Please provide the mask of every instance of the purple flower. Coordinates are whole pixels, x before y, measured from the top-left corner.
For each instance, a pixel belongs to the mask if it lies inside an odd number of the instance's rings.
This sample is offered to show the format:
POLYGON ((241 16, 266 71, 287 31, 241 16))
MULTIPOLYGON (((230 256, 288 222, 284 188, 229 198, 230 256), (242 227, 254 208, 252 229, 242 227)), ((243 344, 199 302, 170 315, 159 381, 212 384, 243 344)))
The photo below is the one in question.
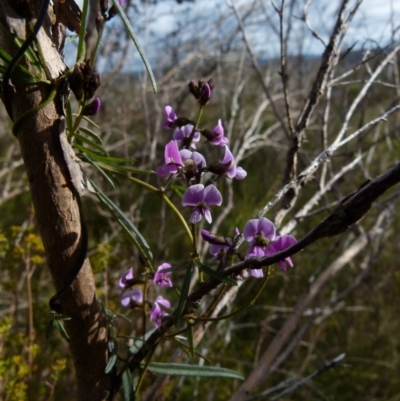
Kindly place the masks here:
POLYGON ((143 294, 141 290, 137 289, 133 289, 131 290, 123 293, 121 297, 121 305, 124 307, 132 308, 139 305, 143 303, 143 294))
MULTIPOLYGON (((265 252, 265 256, 271 256, 288 248, 296 243, 297 241, 293 236, 287 235, 283 235, 276 237, 274 241, 266 248, 265 252)), ((287 268, 285 261, 288 263, 290 267, 293 267, 293 263, 290 257, 286 257, 283 261, 276 262, 281 269, 286 270, 287 268)))
POLYGON ((163 296, 159 296, 155 299, 150 315, 150 320, 154 322, 156 327, 160 327, 162 322, 163 317, 168 315, 168 313, 164 311, 160 305, 161 305, 166 308, 170 308, 170 302, 162 297, 163 296))
POLYGON ((201 89, 201 93, 200 97, 199 102, 201 106, 205 106, 209 101, 210 100, 212 91, 210 86, 209 83, 204 83, 201 89))
POLYGON ((166 145, 164 156, 165 161, 165 165, 158 167, 156 171, 157 175, 161 177, 165 177, 171 174, 176 174, 179 170, 179 169, 183 164, 179 151, 178 145, 176 141, 172 140, 166 145))
POLYGON ((180 151, 180 155, 184 165, 185 166, 195 165, 203 169, 206 165, 206 161, 204 157, 198 152, 194 151, 192 152, 186 149, 181 149, 180 151))
POLYGON ((88 116, 93 116, 97 114, 99 112, 101 103, 99 97, 96 97, 93 101, 85 106, 82 112, 83 115, 88 116))
POLYGON ((225 173, 229 178, 233 178, 242 179, 247 175, 246 171, 240 167, 237 167, 233 156, 231 152, 228 147, 228 146, 225 145, 225 154, 221 164, 222 164, 228 167, 225 173))
POLYGON ((223 146, 227 144, 228 143, 228 139, 225 137, 224 136, 224 129, 222 125, 221 119, 218 120, 218 124, 211 132, 213 135, 213 139, 212 137, 211 142, 215 145, 219 146, 223 146))
POLYGON ((226 252, 232 244, 232 239, 223 237, 217 236, 206 230, 202 229, 201 231, 201 235, 204 240, 210 243, 209 250, 210 254, 213 255, 213 259, 221 259, 226 252))
MULTIPOLYGON (((270 256, 287 248, 297 242, 296 239, 289 235, 284 235, 276 237, 276 232, 274 224, 269 220, 265 218, 258 219, 253 219, 248 221, 245 226, 243 232, 245 240, 250 243, 250 247, 245 258, 254 257, 259 257, 270 256)), ((285 260, 290 266, 293 266, 292 260, 288 257, 283 261, 278 261, 278 266, 284 270, 286 270, 285 260)), ((249 274, 255 277, 263 277, 262 269, 249 269, 249 274)))
MULTIPOLYGON (((183 146, 188 147, 188 142, 191 136, 193 129, 194 126, 192 124, 188 124, 181 127, 176 128, 173 134, 173 139, 177 141, 179 145, 181 142, 183 146)), ((200 139, 200 134, 199 132, 195 132, 192 139, 191 138, 190 147, 196 150, 196 146, 194 142, 198 142, 200 139)))
POLYGON ((166 120, 163 124, 163 127, 166 129, 171 129, 176 125, 174 124, 178 117, 171 106, 167 105, 167 107, 166 105, 164 111, 167 121, 166 120))
POLYGON ((221 205, 222 201, 222 197, 218 189, 212 184, 205 187, 201 184, 197 184, 189 187, 186 191, 183 196, 182 203, 183 206, 190 206, 194 208, 191 213, 190 222, 194 224, 200 222, 203 216, 210 224, 212 221, 211 213, 209 207, 213 205, 221 205))
POLYGON ((224 145, 225 149, 224 159, 220 162, 211 164, 208 168, 208 172, 209 171, 219 176, 219 177, 224 176, 230 178, 243 179, 247 175, 246 171, 242 168, 237 166, 233 156, 231 152, 228 147, 229 146, 224 145))
POLYGON ((168 276, 172 273, 170 271, 164 273, 163 270, 168 269, 172 266, 168 263, 162 263, 158 268, 154 276, 153 280, 155 284, 162 288, 167 287, 172 287, 173 285, 171 280, 168 276))
POLYGON ((204 157, 200 153, 196 152, 192 152, 186 149, 181 149, 180 154, 183 162, 183 166, 180 170, 180 174, 184 176, 188 183, 194 182, 193 183, 199 182, 204 169, 206 166, 206 162, 204 157))
POLYGON ((119 3, 122 8, 124 5, 124 0, 118 0, 119 3))
POLYGON ((124 272, 119 281, 118 285, 118 289, 123 289, 129 286, 129 281, 132 281, 133 279, 133 268, 130 268, 130 269, 125 272, 124 272))

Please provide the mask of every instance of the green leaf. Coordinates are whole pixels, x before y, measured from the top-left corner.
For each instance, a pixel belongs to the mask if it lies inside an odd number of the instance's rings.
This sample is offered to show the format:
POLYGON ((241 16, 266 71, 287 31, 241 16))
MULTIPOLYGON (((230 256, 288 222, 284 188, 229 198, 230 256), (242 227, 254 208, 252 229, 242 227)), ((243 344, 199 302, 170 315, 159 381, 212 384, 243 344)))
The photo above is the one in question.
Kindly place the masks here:
MULTIPOLYGON (((12 79, 15 79, 20 82, 27 83, 36 83, 42 80, 36 78, 32 73, 20 64, 17 64, 12 73, 11 76, 12 79)), ((12 59, 13 58, 4 51, 5 50, 0 49, 0 58, 8 64, 12 59)), ((6 70, 6 66, 1 66, 1 67, 0 71, 3 75, 6 70)))
POLYGON ((70 341, 70 339, 66 331, 65 330, 64 326, 61 324, 59 320, 54 320, 54 324, 55 328, 59 331, 60 335, 68 342, 70 341))
MULTIPOLYGON (((30 63, 32 65, 33 65, 37 72, 40 73, 42 72, 42 67, 40 62, 32 48, 32 47, 29 46, 25 52, 24 55, 30 63)), ((14 38, 14 43, 20 48, 24 42, 24 40, 22 40, 16 36, 14 38)))
POLYGON ((153 261, 152 263, 153 256, 150 248, 147 242, 141 234, 137 228, 126 216, 116 204, 103 193, 100 189, 93 181, 89 179, 90 182, 95 189, 98 197, 101 202, 106 205, 112 214, 116 217, 119 224, 130 237, 135 244, 145 260, 146 260, 148 267, 154 272, 153 261))
POLYGON ((93 131, 85 127, 80 127, 79 130, 88 135, 98 143, 101 144, 103 144, 103 142, 100 136, 98 135, 93 131))
POLYGON ((105 369, 105 374, 108 374, 112 369, 116 363, 117 361, 117 355, 115 354, 113 354, 110 358, 105 369))
POLYGON ((100 173, 109 183, 112 187, 114 189, 116 188, 116 184, 114 182, 113 177, 112 177, 108 174, 94 161, 86 155, 85 154, 81 154, 80 156, 82 160, 86 161, 87 162, 96 168, 100 173))
POLYGON ((147 58, 129 21, 124 11, 120 5, 118 0, 112 0, 115 7, 118 11, 125 26, 131 38, 135 45, 144 64, 151 81, 153 88, 154 93, 158 92, 157 91, 157 87, 154 76, 147 58))
POLYGON ((85 39, 86 29, 86 25, 88 16, 89 0, 83 0, 82 13, 80 24, 79 38, 78 42, 77 53, 76 62, 79 63, 83 62, 85 60, 86 52, 85 39))
POLYGON ((113 314, 117 317, 121 318, 126 321, 128 322, 132 322, 130 321, 132 320, 125 315, 117 312, 113 312, 113 314))
POLYGON ((174 321, 175 325, 178 325, 180 321, 185 307, 188 294, 192 275, 192 268, 190 265, 187 269, 183 284, 182 286, 180 295, 178 305, 175 312, 174 321))
MULTIPOLYGON (((76 133, 75 133, 74 137, 75 137, 82 142, 93 147, 102 153, 106 156, 108 156, 108 153, 106 149, 101 145, 91 140, 80 134, 76 133)), ((86 146, 85 149, 87 149, 86 146)))
POLYGON ((153 328, 145 333, 144 338, 142 337, 135 339, 135 341, 133 345, 129 348, 130 353, 133 355, 138 351, 140 350, 144 343, 157 329, 158 328, 153 328))
POLYGON ((236 280, 226 277, 217 271, 214 270, 200 262, 198 259, 195 259, 194 262, 198 268, 209 276, 220 281, 230 285, 236 286, 237 284, 236 280))
POLYGON ((55 320, 51 319, 48 324, 47 326, 46 335, 46 339, 49 340, 53 331, 54 325, 54 321, 55 320))
POLYGON ((154 373, 168 375, 172 375, 202 377, 211 377, 228 378, 244 380, 244 377, 239 373, 229 369, 217 367, 203 366, 184 364, 161 363, 157 362, 151 362, 148 366, 148 370, 154 373))
POLYGON ((122 385, 122 389, 124 401, 135 401, 135 396, 133 386, 133 382, 131 374, 129 370, 130 369, 126 369, 122 372, 121 377, 122 385))
POLYGON ((179 185, 172 185, 171 188, 177 195, 181 200, 183 198, 183 194, 186 190, 187 188, 184 187, 179 185))
MULTIPOLYGON (((95 128, 100 129, 100 128, 96 123, 86 116, 83 116, 83 119, 95 127, 95 128)), ((75 116, 77 116, 76 114, 75 116)))

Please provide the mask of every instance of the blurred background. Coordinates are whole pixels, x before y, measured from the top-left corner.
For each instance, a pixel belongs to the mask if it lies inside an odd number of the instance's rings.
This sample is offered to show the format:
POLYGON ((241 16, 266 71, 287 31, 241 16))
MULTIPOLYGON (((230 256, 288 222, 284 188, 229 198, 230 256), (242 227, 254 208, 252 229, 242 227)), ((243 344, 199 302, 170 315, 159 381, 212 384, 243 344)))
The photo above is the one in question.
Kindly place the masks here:
MULTIPOLYGON (((287 0, 282 19, 277 12, 282 1, 248 0, 244 1, 172 0, 125 1, 124 8, 152 66, 159 92, 154 94, 138 54, 118 16, 108 23, 96 63, 101 76, 101 112, 93 118, 98 127, 89 127, 99 135, 110 155, 135 159, 134 168, 154 170, 163 163, 164 147, 173 133, 162 128, 165 105, 171 105, 179 116, 194 119, 198 108, 186 85, 191 80, 214 78, 215 86, 210 104, 205 110, 200 127, 212 129, 221 120, 237 162, 249 173, 245 180, 219 182, 225 206, 214 210, 213 225, 204 224, 206 229, 229 238, 269 202, 283 185, 286 157, 290 144, 282 73, 282 43, 285 49, 286 89, 293 121, 297 121, 320 67, 342 0, 287 0)), ((395 187, 380 197, 365 217, 342 236, 321 240, 293 257, 294 268, 285 272, 274 266, 266 288, 253 306, 229 320, 218 321, 208 328, 196 350, 216 365, 237 370, 247 377, 284 324, 291 318, 296 326, 275 359, 273 369, 258 392, 273 388, 283 381, 303 379, 340 354, 346 353, 344 364, 322 373, 281 400, 400 400, 400 275, 397 251, 400 241, 399 188, 395 187), (369 234, 367 245, 356 248, 361 235, 369 234)), ((56 333, 47 341, 48 301, 55 291, 43 255, 17 139, 11 134, 11 123, 1 105, 0 150, 0 398, 4 400, 70 400, 74 377, 67 343, 56 333)), ((308 121, 298 159, 299 173, 340 136, 345 137, 399 103, 400 89, 398 54, 400 18, 400 3, 394 0, 348 1, 344 28, 337 40, 337 50, 322 97, 308 121)), ((297 202, 285 215, 277 230, 301 238, 323 220, 343 197, 355 191, 367 180, 383 173, 399 161, 399 112, 340 147, 301 189, 297 202)), ((137 251, 114 219, 90 193, 82 199, 90 239, 89 256, 97 279, 99 299, 110 309, 127 314, 133 322, 116 321, 119 334, 134 336, 143 329, 142 312, 121 309, 117 285, 120 275, 132 266, 139 277, 142 269, 137 251)), ((175 264, 186 258, 184 231, 157 196, 119 177, 116 189, 87 164, 83 170, 114 200, 136 225, 152 248, 156 266, 164 262, 175 264)), ((227 400, 240 384, 236 380, 173 378, 161 396, 168 400, 227 400)), ((260 284, 256 279, 248 279, 227 301, 221 314, 228 314, 250 300, 260 284)), ((98 6, 94 0, 88 25, 87 48, 90 55, 96 40, 95 18, 98 6)), ((157 360, 168 360, 178 345, 169 340, 154 353, 157 360)), ((71 36, 64 48, 67 65, 73 66, 77 42, 71 36)), ((158 187, 164 182, 154 174, 140 177, 158 187)), ((218 158, 218 150, 205 150, 205 158, 218 158)), ((212 263, 206 246, 200 246, 205 261, 212 263)), ((148 389, 156 378, 149 373, 146 380, 148 389)), ((178 283, 184 273, 174 272, 173 280, 178 283)), ((275 394, 256 398, 270 401, 275 394)), ((265 216, 274 219, 274 208, 265 216)), ((190 363, 204 363, 198 357, 190 363)), ((179 206, 178 197, 171 199, 179 206)))

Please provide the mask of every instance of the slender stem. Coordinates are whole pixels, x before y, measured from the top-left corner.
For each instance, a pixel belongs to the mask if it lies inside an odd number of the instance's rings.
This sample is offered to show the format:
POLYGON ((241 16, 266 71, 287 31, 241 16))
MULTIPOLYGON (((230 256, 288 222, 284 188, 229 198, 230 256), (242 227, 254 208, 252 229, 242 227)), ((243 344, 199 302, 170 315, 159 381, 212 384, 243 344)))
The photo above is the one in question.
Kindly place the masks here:
POLYGON ((140 388, 143 382, 145 375, 147 372, 148 366, 151 360, 153 354, 156 348, 157 344, 151 350, 143 368, 142 372, 139 378, 138 383, 135 390, 135 397, 137 397, 139 393, 140 388))

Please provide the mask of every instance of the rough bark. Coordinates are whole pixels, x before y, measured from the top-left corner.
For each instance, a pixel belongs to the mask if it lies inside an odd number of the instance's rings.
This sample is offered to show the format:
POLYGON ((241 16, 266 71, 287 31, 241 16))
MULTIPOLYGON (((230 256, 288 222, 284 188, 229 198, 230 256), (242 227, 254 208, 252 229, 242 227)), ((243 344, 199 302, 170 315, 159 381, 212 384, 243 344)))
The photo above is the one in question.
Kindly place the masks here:
MULTIPOLYGON (((81 229, 79 205, 70 182, 68 171, 60 144, 59 131, 61 108, 61 97, 57 95, 53 101, 31 117, 23 119, 19 125, 17 134, 29 182, 33 205, 35 210, 37 226, 43 242, 48 266, 56 288, 60 289, 67 280, 75 266, 81 248, 81 229)), ((60 300, 63 314, 70 316, 71 320, 65 322, 66 329, 70 337, 70 350, 75 367, 77 383, 76 390, 71 390, 71 399, 83 400, 110 400, 111 376, 103 374, 107 361, 107 331, 106 320, 96 296, 94 279, 89 260, 87 258, 78 277, 60 300)), ((59 36, 54 32, 63 33, 63 27, 55 25, 57 9, 51 5, 48 11, 48 17, 38 36, 44 55, 49 75, 55 80, 67 69, 58 50, 59 36)), ((12 55, 16 52, 10 31, 23 39, 30 30, 28 24, 13 8, 13 0, 0 1, 0 18, 7 22, 8 28, 0 24, 0 47, 12 55)), ((25 85, 13 83, 11 98, 14 120, 46 99, 50 90, 49 85, 25 85)))

